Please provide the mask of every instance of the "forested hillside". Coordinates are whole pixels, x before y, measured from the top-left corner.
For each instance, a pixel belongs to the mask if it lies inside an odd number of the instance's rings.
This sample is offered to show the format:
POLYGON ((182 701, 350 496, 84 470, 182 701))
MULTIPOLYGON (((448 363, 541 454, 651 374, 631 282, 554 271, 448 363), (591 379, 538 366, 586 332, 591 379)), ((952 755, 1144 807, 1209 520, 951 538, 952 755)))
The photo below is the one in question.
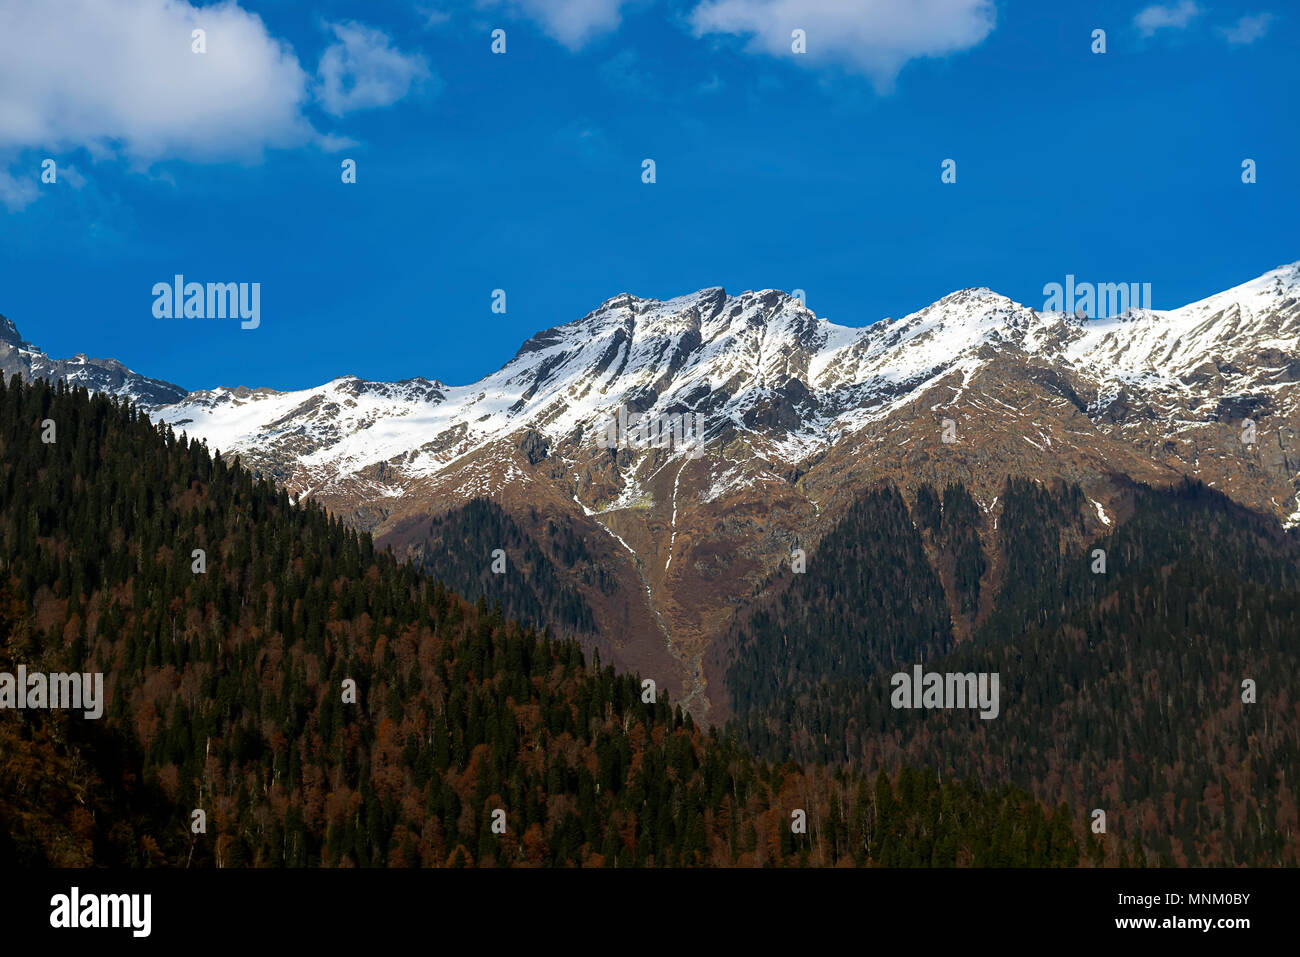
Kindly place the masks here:
POLYGON ((639 677, 587 664, 573 640, 553 641, 451 593, 427 574, 396 560, 313 504, 294 505, 284 492, 111 399, 14 378, 0 389, 0 670, 103 671, 108 701, 101 721, 68 711, 0 710, 0 863, 25 865, 316 866, 653 865, 1069 865, 1092 856, 1079 811, 1050 810, 1012 786, 982 790, 923 770, 876 775, 756 760, 715 732, 704 733, 663 698, 648 703, 639 677), (794 811, 806 812, 806 833, 791 828, 794 811), (206 833, 192 831, 195 809, 206 815, 206 833), (504 834, 492 830, 496 811, 504 811, 504 834))
MULTIPOLYGON (((505 616, 539 629, 550 628, 559 635, 590 633, 596 628, 592 610, 577 589, 561 580, 556 564, 572 573, 578 565, 580 578, 609 594, 615 586, 589 553, 583 540, 568 526, 551 521, 545 524, 546 536, 540 542, 523 530, 505 510, 487 498, 478 498, 423 523, 422 534, 406 549, 416 564, 431 572, 450 589, 472 601, 483 596, 505 616), (492 565, 499 560, 499 568, 519 569, 519 574, 495 572, 492 565)), ((400 540, 411 537, 411 532, 400 530, 393 536, 400 540)), ((533 525, 540 525, 534 512, 533 525)))
POLYGON ((897 494, 887 489, 870 495, 810 554, 807 574, 790 576, 778 597, 738 622, 728 680, 737 739, 771 759, 821 760, 871 768, 911 764, 988 783, 1015 782, 1046 800, 1106 811, 1109 833, 1143 843, 1149 863, 1287 865, 1300 864, 1296 793, 1300 754, 1300 682, 1295 651, 1300 628, 1300 546, 1278 526, 1193 481, 1162 491, 1134 485, 1128 494, 1131 517, 1097 542, 1086 541, 1079 489, 1008 479, 997 524, 966 505, 963 491, 922 489, 913 507, 914 529, 897 494), (920 663, 927 671, 1000 674, 1001 714, 985 721, 974 710, 913 710, 892 708, 890 676, 920 663), (945 579, 958 585, 954 607, 974 608, 975 569, 987 564, 996 593, 967 640, 953 640, 934 586, 940 572, 916 558, 923 539, 938 547, 945 579), (1257 701, 1242 702, 1246 680, 1255 682, 1257 701))

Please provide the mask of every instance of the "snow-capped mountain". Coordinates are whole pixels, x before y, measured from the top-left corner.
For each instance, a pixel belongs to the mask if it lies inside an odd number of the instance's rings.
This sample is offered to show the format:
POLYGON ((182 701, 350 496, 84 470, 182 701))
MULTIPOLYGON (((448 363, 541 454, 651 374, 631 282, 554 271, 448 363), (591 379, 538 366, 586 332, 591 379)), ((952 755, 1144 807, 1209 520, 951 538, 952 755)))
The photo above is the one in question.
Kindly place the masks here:
POLYGON ((0 315, 0 372, 7 378, 18 373, 24 380, 43 379, 52 381, 61 380, 98 392, 114 395, 148 408, 175 403, 188 395, 185 389, 167 382, 139 375, 113 359, 94 359, 80 353, 69 359, 54 359, 23 339, 12 321, 0 315))
MULTIPOLYGON (((594 457, 595 437, 621 404, 634 412, 669 415, 688 411, 703 414, 710 445, 742 435, 792 466, 879 421, 951 377, 961 376, 943 407, 961 414, 963 390, 1000 361, 1015 357, 1068 387, 1091 421, 1142 433, 1155 421, 1168 439, 1192 426, 1256 417, 1256 443, 1272 417, 1293 413, 1298 369, 1300 265, 1290 265, 1200 302, 1170 311, 1131 311, 1115 319, 1086 320, 1035 311, 985 289, 962 290, 902 319, 852 329, 819 319, 797 300, 774 289, 731 296, 713 288, 664 302, 619 295, 577 321, 532 337, 501 370, 469 386, 452 387, 426 379, 376 384, 347 376, 301 392, 225 388, 195 393, 155 410, 156 417, 270 470, 298 492, 318 495, 360 484, 380 496, 399 497, 410 484, 457 472, 476 452, 524 432, 534 433, 532 456, 555 449, 574 462, 594 457)), ((592 508, 641 496, 639 461, 632 458, 603 481, 575 479, 578 498, 592 508)), ((501 482, 527 480, 503 468, 501 482)), ((486 479, 475 491, 501 491, 486 479)))
POLYGON ((808 550, 813 572, 816 541, 863 489, 885 479, 905 489, 963 481, 996 520, 998 492, 1007 474, 1078 482, 1093 504, 1098 532, 1122 515, 1126 481, 1170 482, 1188 474, 1287 524, 1300 524, 1300 266, 1298 262, 1177 310, 1134 310, 1104 321, 1038 311, 983 288, 957 291, 912 314, 859 328, 834 325, 776 289, 730 295, 715 287, 663 302, 619 294, 579 320, 538 333, 499 371, 469 386, 451 386, 427 378, 383 384, 346 376, 305 391, 224 388, 188 393, 106 361, 79 359, 56 363, 19 340, 11 324, 0 330, 0 362, 21 365, 25 375, 57 376, 140 401, 151 415, 272 476, 297 495, 309 495, 385 543, 418 555, 428 516, 487 495, 528 522, 563 521, 586 533, 593 554, 622 577, 622 606, 602 613, 603 657, 655 675, 699 715, 719 712, 709 697, 705 653, 720 630, 797 546, 808 550), (689 448, 605 448, 602 439, 621 406, 630 414, 702 416, 703 454, 689 448))

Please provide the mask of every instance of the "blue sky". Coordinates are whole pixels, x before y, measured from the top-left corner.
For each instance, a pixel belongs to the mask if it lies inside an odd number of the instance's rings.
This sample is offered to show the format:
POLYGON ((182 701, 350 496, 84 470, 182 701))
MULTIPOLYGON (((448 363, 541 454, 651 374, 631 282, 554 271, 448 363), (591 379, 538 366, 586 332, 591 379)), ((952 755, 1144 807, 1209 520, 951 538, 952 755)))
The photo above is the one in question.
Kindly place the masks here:
POLYGON ((347 373, 378 380, 422 375, 461 385, 500 367, 533 332, 578 318, 621 291, 661 299, 707 287, 803 289, 816 314, 853 326, 908 313, 959 287, 983 285, 1040 308, 1046 282, 1151 282, 1155 308, 1179 306, 1299 258, 1297 10, 1278 3, 1040 3, 1027 0, 679 0, 471 0, 427 3, 255 0, 219 4, 69 0, 63 5, 0 1, 0 311, 50 354, 108 356, 191 389, 227 385, 303 388, 347 373), (154 319, 151 286, 177 273, 196 281, 261 282, 261 326, 247 331, 234 320, 154 319), (790 23, 805 24, 808 53, 790 52, 790 23), (191 51, 191 25, 207 29, 206 54, 191 51), (40 183, 42 159, 56 160, 59 182, 40 183), (957 161, 957 183, 941 183, 941 161, 957 161), (343 159, 357 161, 357 183, 340 182, 343 159), (1257 161, 1257 183, 1241 183, 1244 158, 1257 161), (506 30, 506 54, 490 52, 495 28, 506 30), (490 311, 496 288, 506 291, 507 314, 490 311), (642 183, 643 159, 655 159, 657 182, 642 183), (1090 52, 1096 28, 1106 30, 1106 53, 1090 52))

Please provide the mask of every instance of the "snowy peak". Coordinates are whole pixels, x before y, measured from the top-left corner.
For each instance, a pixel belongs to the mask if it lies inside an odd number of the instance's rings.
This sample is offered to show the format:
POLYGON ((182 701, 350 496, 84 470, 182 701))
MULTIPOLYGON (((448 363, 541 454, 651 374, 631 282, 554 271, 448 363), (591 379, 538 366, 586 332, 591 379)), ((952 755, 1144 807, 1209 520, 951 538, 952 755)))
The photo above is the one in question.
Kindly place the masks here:
POLYGON ((95 359, 81 352, 69 359, 54 359, 22 338, 15 323, 0 315, 0 371, 6 378, 16 373, 26 380, 43 379, 83 386, 89 390, 129 400, 148 410, 173 403, 186 396, 186 390, 171 383, 139 375, 115 359, 95 359))
POLYGON ((619 295, 578 321, 543 332, 530 339, 510 363, 469 390, 518 397, 508 408, 511 417, 542 418, 550 431, 560 433, 584 424, 598 410, 623 403, 639 411, 660 404, 693 408, 700 397, 714 392, 783 385, 790 377, 803 377, 811 360, 826 343, 830 326, 789 295, 772 289, 729 296, 719 287, 664 301, 619 295))
POLYGON ((886 319, 860 330, 827 325, 827 341, 810 366, 810 386, 840 396, 833 404, 839 412, 880 406, 956 369, 968 373, 997 355, 1010 352, 1058 357, 1065 343, 1080 333, 1064 316, 1039 313, 984 287, 959 290, 916 312, 899 319, 886 319))
POLYGON ((1162 382, 1195 387, 1210 378, 1226 377, 1241 387, 1287 367, 1294 382, 1300 360, 1300 262, 1280 267, 1239 286, 1170 311, 1138 310, 1124 317, 1088 322, 1070 350, 1070 360, 1099 377, 1137 383, 1162 382))
POLYGON ((574 366, 576 355, 597 360, 588 367, 596 374, 634 375, 655 364, 677 369, 689 359, 705 357, 734 345, 751 347, 790 345, 807 352, 817 329, 823 324, 795 298, 776 290, 751 291, 732 297, 718 287, 667 300, 642 299, 625 293, 609 300, 580 320, 542 332, 530 339, 502 372, 528 370, 540 356, 548 371, 561 365, 574 366))
POLYGON ((1178 311, 1196 314, 1210 314, 1222 311, 1232 305, 1238 305, 1251 312, 1266 313, 1286 304, 1295 305, 1300 294, 1300 261, 1278 267, 1252 280, 1183 307, 1178 311))
POLYGON ((898 384, 952 365, 988 344, 1013 346, 1031 352, 1057 348, 1076 331, 1061 317, 1041 315, 986 288, 960 290, 907 317, 862 328, 839 326, 816 316, 796 298, 777 290, 748 291, 732 297, 719 287, 667 300, 642 299, 626 293, 613 298, 580 320, 535 335, 497 375, 520 390, 521 399, 532 401, 554 382, 584 382, 578 393, 633 397, 636 405, 685 403, 689 408, 704 393, 783 389, 793 379, 810 390, 831 390, 883 381, 898 384))
POLYGON ((263 452, 287 444, 300 452, 336 447, 352 439, 354 444, 370 439, 393 455, 397 450, 382 441, 393 419, 418 418, 421 411, 432 410, 446 398, 447 386, 421 377, 392 383, 367 381, 354 376, 345 376, 311 389, 284 392, 263 388, 220 388, 189 394, 185 399, 159 412, 157 418, 207 441, 213 449, 263 452))
POLYGON ((16 326, 12 321, 0 314, 0 342, 6 343, 15 347, 22 345, 23 342, 16 326))
MULTIPOLYGON (((1007 376, 1057 383, 1050 387, 1097 421, 1162 423, 1169 435, 1186 424, 1292 411, 1300 402, 1300 313, 1300 264, 1296 262, 1189 305, 1168 311, 1134 309, 1116 318, 1092 321, 1030 308, 984 287, 960 289, 902 318, 849 328, 818 317, 797 298, 772 288, 733 294, 717 286, 661 301, 621 292, 579 319, 537 333, 499 370, 470 385, 452 386, 423 377, 397 382, 374 382, 347 375, 310 389, 220 388, 187 394, 178 387, 142 377, 113 360, 53 360, 21 340, 13 324, 0 319, 0 368, 32 377, 61 378, 138 402, 156 418, 305 486, 319 488, 378 474, 384 496, 497 454, 497 442, 525 450, 530 465, 555 454, 586 476, 597 433, 622 406, 633 413, 702 415, 709 438, 744 436, 784 463, 801 462, 889 417, 938 386, 946 408, 964 393, 986 395, 1010 386, 1007 376)), ((1279 470, 1291 466, 1290 453, 1281 453, 1279 470)))
POLYGON ((536 433, 533 449, 583 441, 623 405, 633 412, 703 414, 711 433, 732 429, 764 436, 791 455, 804 455, 885 415, 942 378, 959 372, 963 384, 1000 357, 1049 364, 1066 374, 1086 376, 1106 396, 1139 387, 1185 406, 1187 389, 1210 389, 1201 405, 1219 403, 1222 391, 1249 383, 1239 375, 1248 350, 1265 357, 1270 377, 1300 361, 1295 294, 1300 268, 1292 264, 1182 309, 1165 312, 1136 310, 1118 319, 1091 321, 1034 310, 984 287, 958 290, 908 316, 854 329, 815 316, 800 300, 773 288, 730 295, 718 286, 662 301, 620 293, 580 319, 535 334, 502 369, 469 386, 451 387, 426 379, 379 384, 347 376, 313 389, 281 394, 272 390, 217 390, 193 395, 158 414, 218 446, 286 458, 336 477, 382 463, 412 476, 430 476, 489 443, 525 432, 536 433))

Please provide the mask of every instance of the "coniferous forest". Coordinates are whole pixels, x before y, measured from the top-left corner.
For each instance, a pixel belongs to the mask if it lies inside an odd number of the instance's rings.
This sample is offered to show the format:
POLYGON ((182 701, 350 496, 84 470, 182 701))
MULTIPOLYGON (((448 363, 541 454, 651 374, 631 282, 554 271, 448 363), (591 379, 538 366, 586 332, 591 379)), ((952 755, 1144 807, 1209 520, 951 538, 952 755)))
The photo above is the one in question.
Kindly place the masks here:
POLYGON ((1080 489, 1008 478, 996 528, 957 485, 942 493, 922 485, 911 508, 892 488, 865 496, 809 556, 809 574, 788 576, 774 596, 735 624, 727 679, 739 742, 773 760, 824 761, 858 769, 918 765, 974 782, 1015 782, 1046 802, 1105 812, 1112 842, 1091 845, 1099 863, 1290 866, 1300 863, 1297 790, 1300 767, 1300 680, 1293 646, 1300 631, 1300 545, 1279 527, 1195 481, 1162 491, 1134 485, 1127 493, 1132 516, 1099 540, 1087 537, 1080 489), (982 720, 974 710, 899 710, 890 706, 890 676, 918 664, 928 671, 1000 674, 1002 708, 996 720, 982 720), (976 622, 978 571, 989 563, 995 567, 985 613, 976 622), (941 579, 947 576, 954 599, 945 607, 941 579), (960 637, 953 623, 971 626, 960 637))
POLYGON ((426 537, 407 549, 414 562, 466 599, 487 598, 507 617, 541 629, 549 627, 558 634, 584 634, 596 630, 592 609, 577 589, 560 581, 557 562, 569 570, 580 564, 590 582, 608 594, 614 584, 590 555, 583 540, 569 526, 549 521, 545 539, 540 542, 518 526, 509 513, 487 498, 478 497, 429 521, 426 537), (496 575, 482 558, 499 549, 527 573, 519 575, 496 575))
MULTIPOLYGON (((483 599, 467 604, 427 570, 398 561, 312 503, 294 503, 284 491, 109 397, 14 377, 0 392, 0 670, 104 672, 107 701, 101 720, 61 710, 0 710, 0 863, 11 866, 684 866, 699 865, 1070 866, 1120 854, 1146 864, 1142 848, 1105 849, 1086 831, 1084 811, 1003 782, 974 783, 991 769, 973 755, 965 781, 934 772, 935 753, 895 731, 875 768, 866 749, 823 763, 796 764, 761 733, 783 714, 770 688, 754 697, 775 716, 738 734, 700 728, 667 700, 646 701, 639 678, 585 660, 579 645, 515 623, 483 599)), ((1142 637, 1154 643, 1141 668, 1172 666, 1174 641, 1220 658, 1194 689, 1210 736, 1180 755, 1225 800, 1274 773, 1281 794, 1289 784, 1282 746, 1295 732, 1273 704, 1248 729, 1217 696, 1246 666, 1197 636, 1229 597, 1245 601, 1237 633, 1253 636, 1251 668, 1285 667, 1269 655, 1296 608, 1272 583, 1293 581, 1242 538, 1242 577, 1216 591, 1179 563, 1116 580, 1142 603, 1100 606, 1125 629, 1105 640, 1077 603, 1032 613, 1021 603, 1017 654, 1048 654, 1044 643, 1065 635, 1074 672, 1020 679, 1070 686, 1142 637), (1158 610, 1173 634, 1141 630, 1158 610), (1219 751, 1247 765, 1218 767, 1219 751)), ((898 496, 884 492, 894 517, 876 531, 907 559, 892 582, 865 581, 884 618, 915 610, 924 633, 895 627, 884 646, 892 654, 946 652, 949 641, 917 540, 903 526, 898 496), (886 599, 887 589, 914 581, 922 591, 886 599)), ((1183 698, 1145 710, 1131 727, 1065 720, 1080 703, 1069 698, 1059 721, 1103 759, 1119 734, 1131 734, 1115 773, 1154 790, 1150 758, 1172 742, 1158 735, 1183 698)), ((777 684, 814 702, 800 759, 818 751, 849 703, 829 705, 804 663, 784 664, 777 684)), ((1043 792, 1072 790, 1035 777, 1057 730, 1033 729, 1022 711, 1011 773, 1043 792)), ((1225 854, 1268 813, 1281 822, 1293 805, 1279 796, 1221 833, 1225 854)), ((1171 805, 1193 838, 1214 826, 1213 804, 1171 805)), ((967 576, 977 561, 967 529, 942 538, 967 576)), ((1117 541, 1130 557, 1181 548, 1180 538, 1117 541)), ((869 680, 878 661, 855 652, 850 676, 869 680)), ((557 590, 547 596, 581 621, 582 609, 557 590)), ((889 719, 863 700, 864 728, 889 719)), ((829 633, 809 654, 837 658, 829 633)), ((995 654, 983 637, 965 655, 995 654)))

